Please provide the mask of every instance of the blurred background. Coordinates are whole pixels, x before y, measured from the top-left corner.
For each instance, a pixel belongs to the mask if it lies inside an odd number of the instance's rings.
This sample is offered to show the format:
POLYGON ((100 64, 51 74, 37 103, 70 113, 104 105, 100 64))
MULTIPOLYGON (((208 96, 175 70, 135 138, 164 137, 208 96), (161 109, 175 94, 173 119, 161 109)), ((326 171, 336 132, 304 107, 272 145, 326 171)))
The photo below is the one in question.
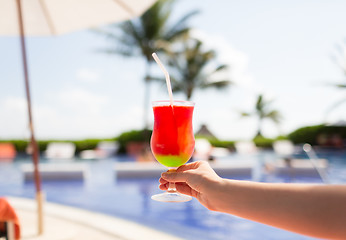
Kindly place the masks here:
MULTIPOLYGON (((157 181, 164 167, 156 163, 148 147, 153 121, 151 101, 169 99, 163 73, 150 55, 155 51, 170 74, 175 100, 190 100, 195 102, 193 125, 196 139, 196 150, 192 160, 208 160, 220 175, 227 178, 267 182, 346 183, 346 110, 346 47, 345 16, 346 2, 341 0, 241 1, 159 0, 141 16, 131 20, 49 37, 26 37, 34 125, 41 159, 39 164, 43 190, 47 201, 72 206, 127 219, 184 239, 312 239, 233 216, 209 211, 200 205, 195 199, 185 204, 166 205, 150 200, 150 196, 159 191, 157 181)), ((19 36, 0 36, 0 195, 33 199, 39 180, 34 186, 31 156, 36 157, 31 146, 19 36)))

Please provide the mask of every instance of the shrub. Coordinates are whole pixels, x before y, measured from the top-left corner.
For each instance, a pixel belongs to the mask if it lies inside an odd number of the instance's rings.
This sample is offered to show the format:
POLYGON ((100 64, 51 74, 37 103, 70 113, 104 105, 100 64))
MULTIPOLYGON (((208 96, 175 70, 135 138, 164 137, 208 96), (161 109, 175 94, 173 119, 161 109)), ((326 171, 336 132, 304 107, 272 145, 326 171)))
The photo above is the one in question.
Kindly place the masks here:
POLYGON ((229 141, 213 139, 208 139, 208 140, 213 147, 220 147, 229 149, 230 151, 234 151, 234 145, 235 141, 229 141))
POLYGON ((121 134, 117 137, 117 140, 119 144, 119 153, 126 153, 126 145, 130 142, 145 142, 149 144, 152 131, 150 130, 134 130, 126 132, 125 132, 121 134))
POLYGON ((340 136, 341 138, 345 139, 346 137, 346 127, 342 126, 332 126, 320 125, 316 125, 314 126, 309 126, 300 128, 294 131, 288 135, 289 139, 296 144, 301 143, 308 143, 312 145, 314 145, 318 144, 318 137, 323 135, 328 136, 330 136, 336 134, 340 136))
POLYGON ((268 138, 265 138, 261 136, 259 137, 255 137, 253 140, 253 141, 257 147, 264 148, 272 148, 273 142, 276 140, 268 138))
POLYGON ((28 145, 28 141, 24 140, 1 140, 0 142, 4 143, 4 142, 8 143, 12 143, 14 146, 17 152, 25 152, 26 146, 28 145))
POLYGON ((107 140, 95 139, 86 139, 84 140, 70 141, 76 145, 76 152, 78 153, 84 150, 86 150, 95 149, 100 141, 105 141, 107 140))

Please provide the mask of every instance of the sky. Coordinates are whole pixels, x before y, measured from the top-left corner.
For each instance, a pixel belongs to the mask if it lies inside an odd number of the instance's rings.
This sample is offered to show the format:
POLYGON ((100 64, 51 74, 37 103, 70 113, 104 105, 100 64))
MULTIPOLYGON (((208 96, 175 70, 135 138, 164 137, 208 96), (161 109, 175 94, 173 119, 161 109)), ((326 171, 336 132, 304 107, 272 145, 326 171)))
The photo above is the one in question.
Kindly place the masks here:
MULTIPOLYGON (((194 93, 192 100, 196 103, 193 124, 196 132, 203 123, 219 138, 225 140, 250 140, 256 133, 258 124, 256 118, 241 118, 239 112, 252 110, 258 94, 263 94, 265 98, 272 101, 272 108, 280 111, 283 118, 279 125, 265 120, 263 127, 263 136, 270 137, 286 134, 301 127, 346 119, 345 103, 326 115, 331 106, 345 97, 345 92, 331 86, 336 83, 345 83, 346 77, 337 63, 333 60, 333 56, 345 60, 337 50, 337 46, 345 46, 346 34, 346 2, 341 0, 297 0, 283 1, 265 0, 261 1, 249 0, 240 1, 230 0, 180 1, 175 5, 173 19, 177 19, 192 10, 200 10, 199 14, 193 17, 190 22, 193 29, 193 35, 203 40, 206 49, 214 49, 218 54, 218 61, 229 65, 231 70, 228 74, 229 78, 234 84, 225 90, 201 90, 194 93)), ((139 57, 129 58, 117 55, 106 55, 98 51, 111 44, 105 37, 90 30, 83 30, 54 37, 27 37, 27 46, 35 131, 37 139, 61 139, 112 138, 123 132, 143 128, 144 85, 145 61, 139 57)), ((21 58, 18 37, 0 37, 0 139, 19 138, 29 138, 29 134, 21 58)), ((168 94, 164 85, 153 83, 150 87, 150 101, 168 99, 168 94)), ((178 93, 173 93, 175 99, 185 100, 184 96, 178 93)), ((153 122, 152 109, 148 107, 149 121, 153 122)))

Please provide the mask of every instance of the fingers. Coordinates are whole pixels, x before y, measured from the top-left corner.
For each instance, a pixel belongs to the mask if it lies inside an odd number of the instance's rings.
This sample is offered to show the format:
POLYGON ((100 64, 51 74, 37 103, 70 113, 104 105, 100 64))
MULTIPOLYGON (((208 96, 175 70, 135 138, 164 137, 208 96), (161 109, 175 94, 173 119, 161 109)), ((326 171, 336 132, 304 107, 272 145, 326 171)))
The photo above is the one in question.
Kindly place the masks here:
MULTIPOLYGON (((176 183, 175 186, 178 192, 180 193, 194 197, 196 197, 196 192, 192 189, 185 183, 176 183)), ((159 186, 160 190, 166 191, 167 189, 168 191, 169 183, 164 183, 166 184, 160 184, 159 186)))
POLYGON ((171 182, 186 182, 189 177, 191 176, 192 170, 194 170, 200 167, 201 165, 206 164, 208 163, 204 162, 194 162, 192 163, 186 164, 179 167, 176 171, 172 172, 168 171, 161 174, 161 178, 171 182))
POLYGON ((177 172, 182 172, 187 170, 194 169, 198 168, 202 163, 203 165, 203 162, 198 161, 196 162, 189 163, 181 166, 177 169, 177 172))
POLYGON ((175 185, 178 192, 180 192, 180 193, 194 197, 195 197, 195 194, 192 193, 195 192, 192 188, 185 183, 176 183, 175 185))
POLYGON ((169 182, 161 177, 159 180, 160 185, 161 184, 165 184, 169 182))
POLYGON ((186 182, 190 175, 189 172, 185 171, 186 172, 166 172, 162 173, 161 178, 169 182, 186 182))

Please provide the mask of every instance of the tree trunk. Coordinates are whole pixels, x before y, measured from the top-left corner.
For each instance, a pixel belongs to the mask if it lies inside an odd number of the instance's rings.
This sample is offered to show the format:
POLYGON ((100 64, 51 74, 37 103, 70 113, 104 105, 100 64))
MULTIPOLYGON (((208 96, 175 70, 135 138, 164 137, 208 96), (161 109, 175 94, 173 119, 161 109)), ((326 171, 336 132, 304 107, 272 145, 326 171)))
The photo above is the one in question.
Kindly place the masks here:
POLYGON ((146 74, 144 79, 145 83, 144 103, 143 116, 144 130, 148 130, 149 129, 148 116, 148 112, 150 96, 150 76, 151 62, 147 60, 146 67, 146 74))
POLYGON ((257 133, 255 137, 255 138, 260 137, 262 137, 261 129, 262 127, 262 120, 260 117, 258 124, 258 128, 257 133))

